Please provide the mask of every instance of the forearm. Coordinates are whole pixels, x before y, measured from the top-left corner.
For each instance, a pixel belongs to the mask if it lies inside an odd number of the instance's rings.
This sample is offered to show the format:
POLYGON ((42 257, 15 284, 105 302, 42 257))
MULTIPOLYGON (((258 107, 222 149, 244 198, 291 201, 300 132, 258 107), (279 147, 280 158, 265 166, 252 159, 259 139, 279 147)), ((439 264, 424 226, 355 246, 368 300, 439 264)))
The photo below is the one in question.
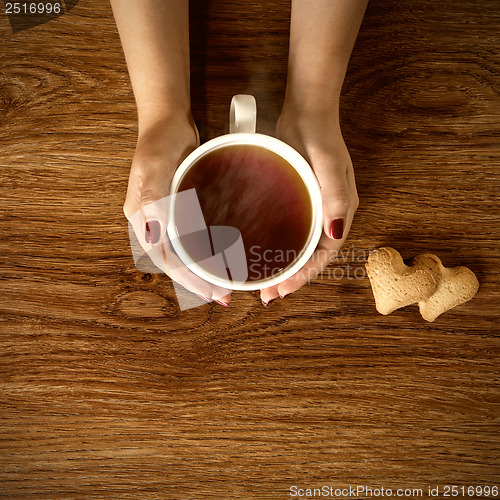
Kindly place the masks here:
POLYGON ((338 102, 348 63, 368 0, 292 0, 292 6, 287 86, 285 103, 302 107, 310 106, 319 109, 327 107, 338 109, 338 102))
POLYGON ((110 0, 125 55, 138 110, 139 129, 146 129, 156 121, 171 113, 189 113, 190 108, 189 31, 188 0, 110 0))

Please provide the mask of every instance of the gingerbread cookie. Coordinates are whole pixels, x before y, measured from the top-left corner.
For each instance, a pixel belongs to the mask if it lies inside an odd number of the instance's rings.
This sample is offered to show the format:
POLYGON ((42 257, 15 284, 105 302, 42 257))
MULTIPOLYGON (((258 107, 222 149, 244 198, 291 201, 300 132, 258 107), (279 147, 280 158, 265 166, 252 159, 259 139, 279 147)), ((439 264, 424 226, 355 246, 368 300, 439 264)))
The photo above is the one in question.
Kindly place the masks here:
POLYGON ((413 268, 405 265, 401 256, 397 250, 389 247, 383 247, 371 252, 365 267, 372 286, 377 312, 386 315, 399 308, 428 299, 437 288, 437 280, 434 274, 427 269, 413 268))

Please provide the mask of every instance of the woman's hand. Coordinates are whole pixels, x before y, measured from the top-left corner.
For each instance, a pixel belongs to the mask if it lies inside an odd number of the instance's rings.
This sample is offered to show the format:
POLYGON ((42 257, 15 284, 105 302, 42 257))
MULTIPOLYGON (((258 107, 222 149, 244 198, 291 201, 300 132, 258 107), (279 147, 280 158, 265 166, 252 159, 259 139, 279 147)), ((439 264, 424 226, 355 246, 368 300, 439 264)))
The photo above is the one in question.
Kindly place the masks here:
POLYGON ((307 111, 284 108, 277 125, 276 136, 291 146, 304 156, 314 170, 320 185, 323 201, 323 233, 315 252, 303 268, 293 276, 278 285, 261 290, 261 299, 265 305, 279 296, 283 297, 297 290, 314 278, 329 264, 343 244, 349 232, 355 212, 359 203, 355 182, 353 168, 350 156, 341 134, 337 113, 326 113, 324 109, 316 111, 307 111))
POLYGON ((300 152, 313 168, 321 187, 323 202, 324 230, 317 249, 303 269, 280 285, 261 290, 261 297, 264 305, 278 296, 284 296, 298 289, 323 270, 341 247, 349 231, 358 203, 358 199, 351 159, 342 137, 339 122, 340 95, 349 59, 363 16, 368 0, 292 0, 291 22, 287 82, 284 106, 277 125, 276 136, 300 152))
POLYGON ((231 298, 228 290, 211 285, 195 275, 179 261, 167 237, 167 207, 164 201, 169 194, 171 181, 176 169, 189 153, 199 145, 199 136, 192 117, 186 117, 181 114, 176 114, 163 117, 151 123, 140 132, 131 168, 126 198, 123 209, 126 217, 131 222, 138 241, 154 262, 156 266, 185 288, 207 301, 213 299, 222 305, 228 306, 231 298))
POLYGON ((166 234, 166 213, 164 201, 168 195, 173 174, 181 162, 199 143, 198 134, 191 113, 190 88, 189 33, 189 0, 172 0, 165 2, 158 0, 110 0, 123 48, 137 105, 139 129, 139 136, 131 169, 124 211, 132 226, 142 249, 146 251, 156 266, 165 272, 175 281, 206 300, 214 299, 227 306, 231 297, 228 291, 210 285, 196 276, 179 261, 172 248, 166 234))

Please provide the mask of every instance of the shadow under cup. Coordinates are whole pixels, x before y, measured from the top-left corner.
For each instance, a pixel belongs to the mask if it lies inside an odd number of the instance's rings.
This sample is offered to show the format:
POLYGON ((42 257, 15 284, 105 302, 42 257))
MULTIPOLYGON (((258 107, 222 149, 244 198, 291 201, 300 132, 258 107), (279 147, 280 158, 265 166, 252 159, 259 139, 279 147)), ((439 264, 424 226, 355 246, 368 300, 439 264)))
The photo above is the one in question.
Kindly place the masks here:
POLYGON ((217 279, 213 281, 224 280, 231 289, 256 289, 268 286, 287 271, 303 257, 316 235, 313 213, 315 201, 300 174, 283 156, 263 146, 252 144, 226 144, 209 150, 196 159, 183 174, 177 185, 176 192, 195 190, 208 231, 189 232, 182 227, 183 221, 189 226, 189 219, 182 211, 187 209, 181 203, 173 202, 173 219, 177 227, 178 241, 191 260, 206 272, 217 279), (234 285, 230 266, 226 259, 223 271, 211 268, 207 257, 220 253, 236 244, 240 237, 243 244, 247 276, 243 287, 234 285))

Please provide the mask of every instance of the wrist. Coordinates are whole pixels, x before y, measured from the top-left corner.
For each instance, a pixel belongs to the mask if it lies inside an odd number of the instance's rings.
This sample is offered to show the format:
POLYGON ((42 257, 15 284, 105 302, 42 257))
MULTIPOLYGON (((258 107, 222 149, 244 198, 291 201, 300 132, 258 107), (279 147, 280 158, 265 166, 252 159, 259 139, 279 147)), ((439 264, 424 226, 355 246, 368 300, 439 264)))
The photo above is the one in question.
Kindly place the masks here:
POLYGON ((338 112, 341 92, 347 68, 348 58, 344 53, 336 53, 318 55, 315 51, 305 51, 298 46, 294 51, 290 51, 288 66, 287 82, 285 102, 299 105, 301 108, 322 109, 327 108, 329 112, 338 112))
POLYGON ((331 93, 330 89, 326 89, 322 90, 317 88, 306 87, 300 92, 287 88, 280 118, 286 120, 289 118, 296 122, 321 122, 330 128, 339 129, 339 95, 335 93, 331 93))
POLYGON ((321 115, 327 115, 335 117, 338 121, 340 100, 341 82, 337 84, 334 82, 324 79, 313 79, 305 77, 298 78, 289 78, 287 85, 283 107, 284 110, 293 110, 294 114, 321 115))
POLYGON ((189 124, 193 129, 195 125, 191 110, 190 103, 183 104, 179 101, 175 102, 163 101, 147 101, 137 105, 138 119, 139 136, 146 134, 150 130, 162 126, 166 123, 170 123, 189 124))

